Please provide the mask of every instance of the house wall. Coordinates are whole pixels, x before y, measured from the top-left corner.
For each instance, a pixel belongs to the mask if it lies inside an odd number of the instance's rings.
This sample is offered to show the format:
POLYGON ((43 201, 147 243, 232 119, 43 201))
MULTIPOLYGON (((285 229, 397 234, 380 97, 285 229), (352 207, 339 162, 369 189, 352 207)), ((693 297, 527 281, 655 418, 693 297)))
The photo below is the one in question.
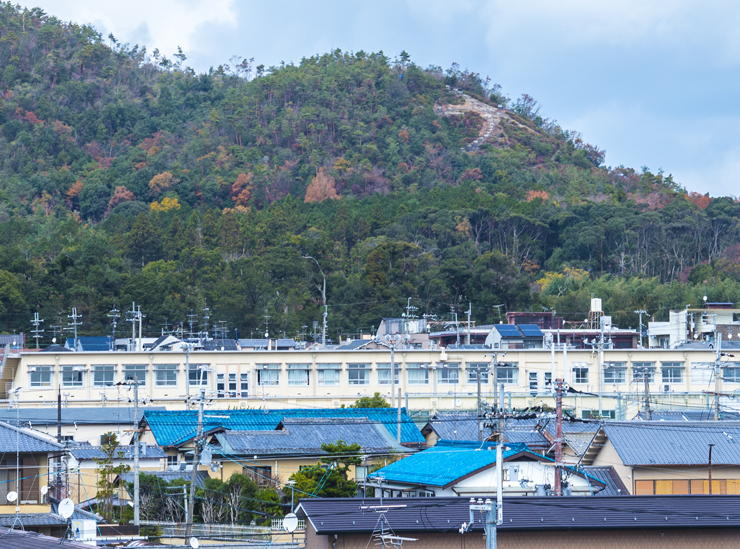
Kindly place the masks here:
MULTIPOLYGON (((204 387, 223 407, 257 407, 272 408, 295 407, 337 407, 351 404, 360 397, 378 392, 390 400, 390 385, 379 385, 378 363, 390 363, 390 352, 386 349, 350 351, 286 351, 196 352, 190 353, 190 364, 205 364, 209 370, 204 387), (288 384, 288 363, 310 364, 309 384, 300 386, 288 384), (337 363, 341 367, 338 385, 318 385, 318 364, 337 363), (348 363, 369 363, 368 384, 349 384, 348 363), (279 385, 258 385, 260 364, 279 364, 279 385), (236 393, 232 395, 217 392, 217 377, 220 373, 228 383, 229 374, 235 375, 236 393), (242 391, 242 376, 247 387, 242 391)), ((713 352, 701 350, 681 350, 616 349, 604 351, 604 363, 623 362, 628 368, 624 383, 600 384, 598 354, 587 350, 568 350, 566 365, 562 352, 555 353, 555 365, 549 350, 509 350, 504 361, 518 364, 517 382, 505 384, 506 404, 518 408, 540 404, 555 405, 549 387, 545 385, 545 372, 563 378, 577 390, 594 393, 603 385, 603 409, 613 411, 620 417, 630 417, 638 411, 633 399, 623 398, 634 390, 631 367, 634 361, 655 362, 657 373, 651 387, 658 405, 709 407, 709 401, 703 393, 706 382, 691 382, 691 363, 714 361, 713 352), (670 384, 666 393, 659 364, 664 361, 684 363, 684 376, 681 382, 670 384), (574 361, 588 369, 588 379, 582 383, 576 383, 571 372, 574 361), (533 396, 529 386, 529 372, 537 373, 538 387, 533 396)), ((105 404, 127 405, 129 395, 116 387, 98 387, 92 382, 94 365, 111 364, 115 365, 115 382, 123 379, 125 363, 146 365, 145 385, 140 388, 140 398, 152 399, 152 404, 173 409, 184 409, 184 398, 188 390, 185 384, 185 357, 184 353, 163 351, 150 353, 130 352, 25 353, 8 357, 5 370, 8 375, 14 371, 13 386, 25 388, 20 397, 20 406, 41 406, 55 402, 63 366, 81 366, 85 369, 82 387, 63 387, 69 405, 101 407, 105 404), (175 364, 178 372, 173 386, 156 385, 155 366, 175 364), (32 386, 29 367, 51 366, 53 374, 48 386, 32 386)), ((403 404, 414 410, 475 409, 476 384, 467 382, 466 367, 467 363, 491 363, 486 349, 454 350, 460 366, 460 381, 455 384, 440 383, 436 364, 442 361, 441 350, 406 350, 395 353, 403 404), (407 363, 430 364, 428 383, 409 384, 407 363)), ((564 398, 564 407, 576 410, 576 415, 599 409, 598 398, 586 395, 571 395, 564 398)), ((490 401, 493 396, 494 385, 489 375, 489 382, 482 385, 483 397, 490 401)), ((740 388, 740 383, 722 380, 721 392, 731 392, 740 388)), ((4 387, 0 387, 0 399, 8 397, 4 387)), ((190 394, 196 394, 197 387, 190 387, 190 394)), ((94 438, 96 434, 84 435, 94 438)))
MULTIPOLYGON (((740 530, 736 528, 729 529, 685 529, 566 531, 546 532, 500 532, 497 537, 498 549, 530 549, 534 547, 546 547, 550 549, 621 549, 628 548, 660 549, 685 548, 720 549, 740 547, 740 530)), ((306 549, 366 549, 371 535, 338 535, 336 540, 329 536, 319 536, 307 525, 306 549)), ((411 547, 422 547, 426 549, 447 549, 463 546, 463 535, 458 533, 420 534, 400 533, 404 537, 417 538, 418 542, 406 542, 411 547)), ((464 534, 464 546, 468 549, 485 549, 486 543, 484 536, 478 532, 464 534)))
POLYGON ((632 477, 632 468, 624 465, 612 442, 608 438, 594 460, 592 466, 613 466, 615 471, 631 494, 634 494, 634 489, 632 477))

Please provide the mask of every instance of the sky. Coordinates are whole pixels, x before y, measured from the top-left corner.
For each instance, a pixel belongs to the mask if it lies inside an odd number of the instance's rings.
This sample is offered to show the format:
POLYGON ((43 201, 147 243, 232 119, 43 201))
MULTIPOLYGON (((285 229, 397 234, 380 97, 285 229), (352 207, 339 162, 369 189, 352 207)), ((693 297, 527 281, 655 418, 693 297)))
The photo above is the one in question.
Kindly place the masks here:
POLYGON ((38 0, 32 4, 65 21, 90 24, 107 37, 110 32, 121 42, 156 48, 169 57, 180 47, 188 58, 185 64, 200 72, 230 61, 234 55, 268 66, 292 62, 337 48, 347 51, 383 52, 392 59, 405 49, 417 65, 449 67, 453 62, 499 84, 512 100, 527 92, 542 105, 541 114, 557 121, 564 129, 580 131, 586 141, 606 150, 606 165, 663 170, 690 191, 717 196, 737 196, 740 165, 740 34, 736 29, 740 16, 740 3, 727 0, 599 0, 524 0, 516 2, 493 0, 313 0, 273 0, 268 2, 249 0, 38 0))

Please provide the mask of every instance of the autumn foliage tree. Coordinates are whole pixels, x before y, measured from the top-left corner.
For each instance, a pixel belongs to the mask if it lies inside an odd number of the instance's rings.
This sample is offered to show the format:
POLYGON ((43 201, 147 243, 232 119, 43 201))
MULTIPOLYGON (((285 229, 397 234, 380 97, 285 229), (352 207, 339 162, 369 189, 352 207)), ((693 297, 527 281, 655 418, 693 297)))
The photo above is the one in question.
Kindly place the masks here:
POLYGON ((312 180, 307 189, 304 202, 306 203, 321 202, 327 199, 338 199, 339 195, 336 191, 335 182, 334 178, 324 172, 324 168, 320 168, 317 174, 312 180))
POLYGON ((250 198, 253 187, 252 183, 252 175, 243 172, 238 175, 231 189, 231 194, 235 203, 240 206, 247 206, 250 198))
POLYGON ((117 205, 121 203, 128 202, 135 200, 135 195, 124 186, 117 186, 108 204, 107 213, 110 213, 113 208, 117 205))
POLYGON ((175 179, 169 171, 164 172, 154 176, 149 183, 149 190, 156 195, 160 194, 172 188, 179 180, 175 179))

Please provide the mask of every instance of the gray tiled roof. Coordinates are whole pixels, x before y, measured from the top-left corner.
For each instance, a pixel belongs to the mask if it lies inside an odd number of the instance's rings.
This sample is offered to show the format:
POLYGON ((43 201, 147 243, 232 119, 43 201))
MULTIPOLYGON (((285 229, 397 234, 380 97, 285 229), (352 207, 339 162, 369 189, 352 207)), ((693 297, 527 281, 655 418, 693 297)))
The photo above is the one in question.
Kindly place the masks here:
POLYGON ((589 466, 582 469, 584 473, 599 480, 605 484, 604 488, 593 495, 598 496, 625 496, 629 495, 629 491, 617 474, 613 466, 603 467, 605 466, 589 466))
MULTIPOLYGON (((74 447, 70 449, 70 453, 78 460, 84 460, 101 459, 105 456, 100 446, 83 446, 81 447, 74 447)), ((147 445, 145 451, 140 451, 140 459, 159 459, 166 458, 166 454, 157 446, 147 445)), ((119 459, 133 459, 134 455, 134 445, 121 445, 117 448, 115 456, 119 459), (119 458, 120 452, 123 453, 122 458, 119 458)))
POLYGON ((364 452, 371 453, 394 451, 404 451, 403 447, 398 444, 384 426, 369 421, 365 418, 326 418, 318 422, 313 418, 284 418, 281 424, 285 430, 265 431, 228 431, 214 435, 225 451, 240 454, 294 455, 298 454, 321 455, 326 453, 321 448, 322 443, 334 443, 341 439, 348 444, 358 443, 364 452))
MULTIPOLYGON (((21 513, 19 517, 24 527, 47 526, 57 526, 66 525, 66 520, 60 516, 52 513, 21 513)), ((7 527, 12 526, 15 518, 15 514, 9 514, 7 515, 0 515, 0 526, 7 527)))
POLYGON ((18 428, 7 423, 0 422, 0 453, 9 453, 19 451, 22 453, 43 453, 58 452, 65 447, 49 439, 42 434, 25 428, 18 428))
MULTIPOLYGON (((60 539, 29 531, 17 530, 11 531, 4 527, 0 527, 0 538, 4 547, 15 549, 58 549, 61 547, 65 549, 90 549, 90 546, 82 543, 71 540, 65 540, 63 545, 60 545, 60 539)), ((8 518, 10 522, 8 526, 12 525, 15 515, 8 515, 0 518, 0 524, 5 525, 8 518)), ((20 515, 24 525, 32 526, 32 522, 26 522, 26 516, 32 521, 35 515, 20 515)), ((55 522, 48 524, 38 524, 41 525, 61 526, 67 523, 62 520, 63 523, 55 522)))
POLYGON ((373 343, 372 340, 367 340, 357 339, 350 342, 341 345, 336 348, 336 350, 356 350, 361 348, 369 344, 373 343))
POLYGON ((737 465, 740 461, 740 422, 653 422, 605 423, 602 428, 625 465, 707 465, 709 444, 714 444, 712 459, 714 465, 737 465))
MULTIPOLYGON (((179 479, 190 482, 192 478, 192 471, 145 471, 143 474, 156 476, 168 482, 179 479)), ((202 487, 205 481, 209 476, 207 471, 197 471, 195 485, 198 487, 202 487)), ((119 474, 119 478, 128 483, 133 483, 134 479, 134 475, 133 472, 119 474)))
MULTIPOLYGON (((133 424, 134 420, 133 407, 116 407, 112 406, 103 408, 95 407, 84 407, 78 408, 62 407, 62 425, 71 425, 75 423, 80 425, 101 424, 115 425, 120 424, 133 424)), ((21 426, 51 425, 57 425, 57 408, 21 408, 19 415, 21 426)), ((1 408, 0 413, 0 422, 6 422, 12 425, 16 425, 17 411, 13 409, 1 408)), ((166 411, 165 407, 143 407, 139 407, 139 419, 148 411, 166 411)))

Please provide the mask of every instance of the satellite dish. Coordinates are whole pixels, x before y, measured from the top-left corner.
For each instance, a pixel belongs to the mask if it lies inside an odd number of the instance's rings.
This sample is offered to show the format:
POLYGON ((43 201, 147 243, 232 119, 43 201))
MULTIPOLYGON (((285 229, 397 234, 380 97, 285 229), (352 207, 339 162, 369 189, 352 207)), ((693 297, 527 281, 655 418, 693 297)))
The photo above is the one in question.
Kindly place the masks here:
POLYGON ((192 549, 198 549, 199 547, 199 540, 195 537, 191 537, 189 540, 189 545, 190 545, 192 549))
POLYGON ((41 491, 40 489, 42 495, 46 495, 48 492, 48 486, 44 485, 46 486, 41 487, 41 491))
POLYGON ((18 496, 17 492, 13 491, 10 491, 6 496, 6 498, 9 503, 12 503, 16 501, 18 496))
POLYGON ((61 500, 58 506, 58 514, 65 519, 69 519, 73 514, 75 509, 74 503, 70 498, 66 498, 61 500))
POLYGON ((283 522, 283 528, 287 531, 291 533, 297 529, 298 525, 298 520, 297 516, 293 513, 289 513, 284 517, 283 522))

